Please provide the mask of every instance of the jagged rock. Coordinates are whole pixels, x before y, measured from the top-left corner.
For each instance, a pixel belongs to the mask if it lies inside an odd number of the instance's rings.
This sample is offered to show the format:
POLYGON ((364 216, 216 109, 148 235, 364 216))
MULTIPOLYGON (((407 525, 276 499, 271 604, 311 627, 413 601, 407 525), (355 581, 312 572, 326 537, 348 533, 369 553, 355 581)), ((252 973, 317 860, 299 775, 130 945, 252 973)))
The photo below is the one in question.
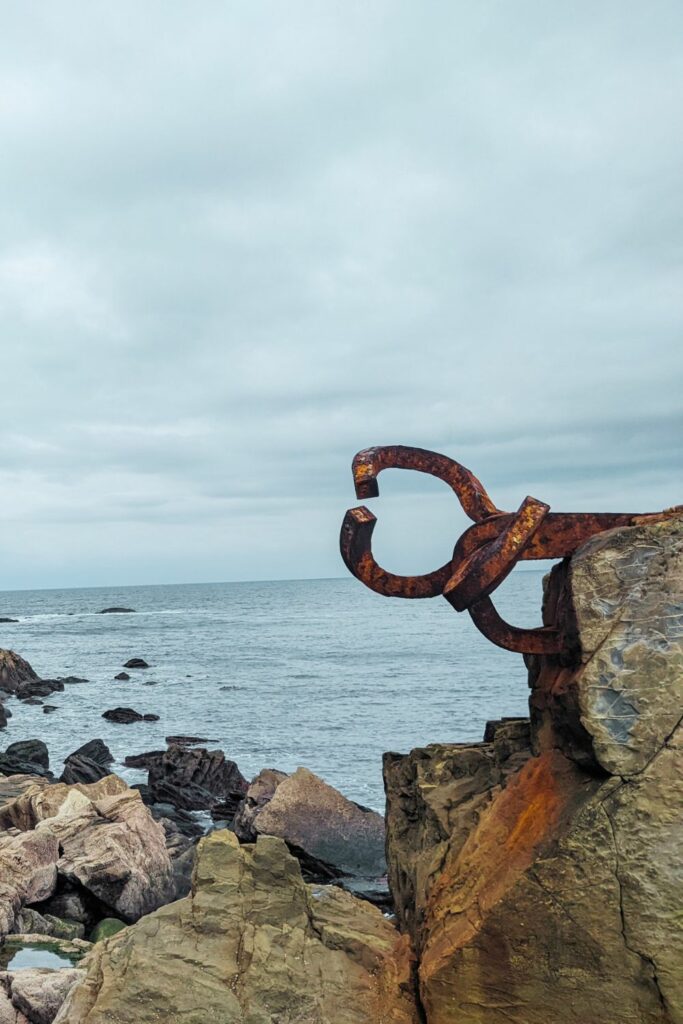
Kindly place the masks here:
POLYGON ((190 838, 197 838, 204 834, 205 830, 190 813, 168 803, 147 803, 153 818, 161 823, 168 837, 170 833, 179 833, 190 838))
POLYGON ((18 687, 23 683, 38 680, 38 676, 28 662, 11 650, 0 649, 0 690, 9 693, 15 693, 18 687))
POLYGON ((160 762, 166 752, 165 750, 143 752, 139 754, 125 756, 124 763, 125 766, 139 769, 149 770, 152 765, 160 762))
POLYGON ((130 724, 142 721, 158 721, 160 716, 153 714, 142 714, 131 708, 118 707, 104 712, 102 716, 104 719, 120 724, 130 724))
POLYGON ((160 759, 151 761, 149 767, 149 794, 151 803, 167 803, 184 810, 210 809, 222 804, 228 818, 232 818, 247 789, 247 784, 235 762, 228 760, 220 750, 207 751, 204 747, 194 749, 171 745, 160 759))
POLYGON ((23 969, 0 973, 0 1024, 52 1024, 65 999, 74 985, 84 977, 84 971, 74 968, 66 968, 59 970, 37 969, 23 969))
POLYGON ((295 773, 278 782, 273 776, 256 785, 274 785, 273 795, 253 816, 250 824, 257 835, 273 835, 284 839, 314 877, 331 878, 346 876, 359 876, 374 880, 386 874, 384 818, 377 813, 355 804, 306 768, 299 768, 295 773))
POLYGON ((140 669, 149 668, 149 665, 144 659, 135 657, 137 658, 132 658, 124 664, 124 668, 140 669))
POLYGON ((405 942, 377 909, 335 888, 314 889, 303 882, 298 864, 279 839, 261 837, 254 847, 240 846, 235 836, 223 829, 201 841, 190 896, 154 913, 106 942, 95 945, 86 963, 87 977, 71 991, 54 1024, 151 1024, 160 1020, 214 1021, 224 1024, 287 1024, 417 1024, 417 1012, 410 989, 410 956, 405 942))
MULTIPOLYGON (((0 828, 21 830, 19 837, 10 833, 10 843, 42 843, 40 850, 52 869, 49 887, 38 896, 22 895, 10 903, 13 918, 21 904, 32 904, 49 898, 55 890, 57 874, 69 881, 78 883, 112 913, 128 921, 133 921, 164 903, 173 893, 172 871, 163 828, 154 821, 138 794, 117 777, 111 775, 91 785, 37 784, 25 787, 15 799, 0 804, 0 828)), ((2 929, 3 892, 0 888, 0 933, 2 929)), ((5 850, 0 845, 0 865, 5 850)))
POLYGON ((683 518, 608 532, 585 544, 570 561, 554 569, 545 588, 545 621, 558 612, 576 641, 575 657, 530 657, 532 755, 514 747, 522 738, 494 733, 488 745, 444 745, 385 759, 390 871, 399 919, 416 940, 421 1000, 427 1024, 549 1024, 681 1024, 683 1020, 683 931, 680 927, 683 787, 683 518))

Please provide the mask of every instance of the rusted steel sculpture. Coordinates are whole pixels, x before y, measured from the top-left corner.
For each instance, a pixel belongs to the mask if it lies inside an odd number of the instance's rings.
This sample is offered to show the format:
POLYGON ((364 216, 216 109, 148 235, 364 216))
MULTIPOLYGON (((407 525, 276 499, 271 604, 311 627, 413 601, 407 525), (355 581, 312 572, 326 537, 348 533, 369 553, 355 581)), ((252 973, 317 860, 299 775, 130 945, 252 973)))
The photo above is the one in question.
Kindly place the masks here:
POLYGON ((467 610, 478 629, 496 645, 515 652, 551 654, 562 652, 566 640, 557 626, 549 625, 533 629, 517 628, 503 621, 489 597, 520 560, 565 558, 587 539, 605 530, 662 520, 683 513, 683 505, 655 513, 552 513, 547 504, 527 495, 515 514, 504 512, 494 505, 480 481, 466 468, 449 457, 423 449, 401 446, 382 446, 362 450, 353 459, 353 474, 356 494, 359 499, 378 497, 378 473, 387 468, 408 469, 436 476, 451 487, 465 512, 474 523, 457 541, 451 559, 435 571, 419 576, 399 576, 380 568, 372 554, 370 542, 377 519, 365 506, 348 509, 341 528, 340 545, 342 557, 351 573, 373 591, 387 596, 409 598, 428 598, 442 594, 457 612, 467 610))

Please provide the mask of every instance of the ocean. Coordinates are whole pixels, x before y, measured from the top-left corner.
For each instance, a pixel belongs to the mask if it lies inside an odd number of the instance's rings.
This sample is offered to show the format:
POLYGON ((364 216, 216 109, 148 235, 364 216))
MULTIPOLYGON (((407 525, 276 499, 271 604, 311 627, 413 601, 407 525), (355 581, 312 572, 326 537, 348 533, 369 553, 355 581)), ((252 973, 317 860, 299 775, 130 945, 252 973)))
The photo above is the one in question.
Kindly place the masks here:
MULTIPOLYGON (((74 675, 89 679, 45 699, 59 709, 47 716, 40 707, 6 701, 13 715, 0 740, 1 748, 19 739, 41 738, 49 745, 52 770, 59 775, 63 759, 85 741, 99 736, 109 745, 117 762, 112 768, 132 783, 145 776, 120 764, 126 755, 165 747, 165 736, 182 733, 200 736, 235 760, 248 779, 265 766, 290 771, 305 765, 356 802, 384 811, 381 760, 383 751, 404 751, 431 743, 481 740, 486 719, 527 714, 526 670, 521 656, 496 648, 480 635, 466 614, 458 616, 443 599, 404 601, 376 596, 352 578, 319 580, 198 584, 0 592, 0 615, 20 619, 16 624, 0 624, 0 645, 17 651, 45 678, 74 675), (159 722, 116 725, 101 718, 103 711, 120 705, 161 716, 159 722), (130 671, 130 682, 113 679, 131 657, 145 658, 151 668, 130 671), (135 614, 99 614, 111 605, 134 608, 135 614)), ((519 626, 540 624, 542 572, 516 570, 495 596, 502 615, 519 626)))

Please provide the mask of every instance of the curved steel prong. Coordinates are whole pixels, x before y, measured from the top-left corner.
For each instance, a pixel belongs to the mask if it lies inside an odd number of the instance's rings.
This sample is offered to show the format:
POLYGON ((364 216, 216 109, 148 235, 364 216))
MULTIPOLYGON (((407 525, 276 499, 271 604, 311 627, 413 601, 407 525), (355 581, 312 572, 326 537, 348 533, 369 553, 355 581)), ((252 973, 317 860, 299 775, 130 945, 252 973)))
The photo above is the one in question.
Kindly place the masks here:
POLYGON ((452 572, 450 561, 433 572, 418 576, 402 576, 393 574, 381 568, 372 556, 371 547, 372 535, 377 519, 367 508, 361 506, 347 511, 342 524, 340 538, 340 548, 343 560, 350 572, 370 589, 382 595, 406 598, 430 598, 441 594, 446 583, 452 572))
POLYGON ((354 458, 352 466, 356 494, 359 499, 377 498, 379 491, 377 478, 382 469, 393 468, 411 470, 435 476, 452 488, 467 516, 475 522, 480 522, 500 512, 492 502, 481 482, 468 469, 449 457, 427 450, 406 446, 395 445, 373 447, 358 452, 354 458))
POLYGON ((475 625, 484 636, 499 647, 518 653, 539 654, 553 654, 560 653, 563 646, 561 634, 557 628, 549 626, 532 629, 525 629, 512 626, 502 619, 489 597, 485 597, 470 606, 468 610, 471 618, 475 625))
POLYGON ((457 611, 468 609, 474 603, 488 596, 510 573, 534 535, 549 512, 549 506, 528 495, 522 503, 518 511, 503 528, 496 538, 479 547, 465 560, 453 563, 454 571, 444 588, 444 596, 457 611))

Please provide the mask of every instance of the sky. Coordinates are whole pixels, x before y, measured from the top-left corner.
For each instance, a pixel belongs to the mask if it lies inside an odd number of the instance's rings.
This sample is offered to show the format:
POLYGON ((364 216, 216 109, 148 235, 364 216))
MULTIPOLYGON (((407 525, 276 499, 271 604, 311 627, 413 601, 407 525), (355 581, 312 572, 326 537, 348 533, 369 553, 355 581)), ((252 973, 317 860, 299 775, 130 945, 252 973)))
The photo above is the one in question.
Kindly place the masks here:
MULTIPOLYGON (((337 536, 345 508, 356 504, 349 467, 356 450, 375 444, 414 444, 446 453, 475 471, 499 507, 514 510, 529 493, 559 510, 649 511, 683 502, 682 474, 683 6, 678 2, 402 2, 117 0, 25 0, 0 11, 0 589, 343 576, 337 536)), ((393 470, 382 476, 375 549, 379 561, 395 572, 426 572, 444 562, 467 522, 449 489, 431 478, 393 470)))

